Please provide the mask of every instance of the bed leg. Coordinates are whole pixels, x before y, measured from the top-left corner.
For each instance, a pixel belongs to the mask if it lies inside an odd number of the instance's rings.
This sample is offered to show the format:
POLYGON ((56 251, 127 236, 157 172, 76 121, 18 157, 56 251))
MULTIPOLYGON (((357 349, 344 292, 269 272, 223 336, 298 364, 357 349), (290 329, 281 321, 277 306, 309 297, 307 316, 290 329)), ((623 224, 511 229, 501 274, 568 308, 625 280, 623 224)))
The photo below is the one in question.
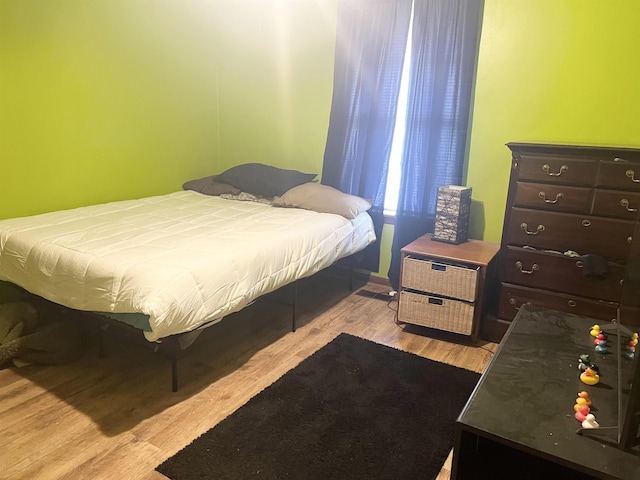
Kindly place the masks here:
POLYGON ((354 279, 355 269, 352 267, 350 267, 349 278, 349 291, 352 292, 353 292, 354 288, 354 279))
POLYGON ((298 290, 298 281, 293 282, 293 291, 292 312, 292 332, 295 332, 297 327, 296 324, 296 317, 298 290))
POLYGON ((172 392, 178 392, 178 356, 181 349, 178 339, 179 338, 173 337, 169 341, 168 345, 169 347, 169 355, 171 363, 172 388, 172 392))
POLYGON ((178 388, 178 379, 177 358, 175 354, 171 356, 172 372, 172 392, 177 392, 178 388))
POLYGON ((108 327, 108 325, 104 325, 99 328, 98 343, 98 355, 100 359, 104 359, 105 357, 105 332, 108 327))

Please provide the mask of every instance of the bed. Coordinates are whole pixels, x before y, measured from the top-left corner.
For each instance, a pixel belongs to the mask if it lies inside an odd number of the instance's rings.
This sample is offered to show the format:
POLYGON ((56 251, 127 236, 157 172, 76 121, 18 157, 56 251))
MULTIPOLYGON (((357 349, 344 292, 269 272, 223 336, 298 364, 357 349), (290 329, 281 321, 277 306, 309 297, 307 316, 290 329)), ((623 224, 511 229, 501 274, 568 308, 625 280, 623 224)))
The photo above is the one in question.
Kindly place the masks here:
MULTIPOLYGON (((184 190, 163 195, 96 205, 20 218, 0 220, 0 280, 10 282, 40 297, 72 309, 96 313, 140 330, 148 342, 161 342, 168 338, 192 335, 250 304, 260 296, 315 273, 363 249, 375 240, 371 218, 362 208, 347 216, 301 208, 287 202, 284 195, 267 202, 249 201, 204 194, 193 190, 184 190)), ((319 186, 302 184, 300 188, 325 188, 319 186)))

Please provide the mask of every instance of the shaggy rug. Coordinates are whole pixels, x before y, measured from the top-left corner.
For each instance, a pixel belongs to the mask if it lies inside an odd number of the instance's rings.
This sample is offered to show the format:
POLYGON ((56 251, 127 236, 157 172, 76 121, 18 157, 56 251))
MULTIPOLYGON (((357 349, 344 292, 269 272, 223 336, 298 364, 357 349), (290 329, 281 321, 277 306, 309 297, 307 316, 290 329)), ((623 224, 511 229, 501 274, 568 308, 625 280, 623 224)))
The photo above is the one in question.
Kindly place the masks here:
POLYGON ((479 379, 478 374, 346 334, 341 334, 253 398, 231 415, 155 469, 173 480, 214 479, 431 479, 438 474, 453 445, 455 421, 479 379))

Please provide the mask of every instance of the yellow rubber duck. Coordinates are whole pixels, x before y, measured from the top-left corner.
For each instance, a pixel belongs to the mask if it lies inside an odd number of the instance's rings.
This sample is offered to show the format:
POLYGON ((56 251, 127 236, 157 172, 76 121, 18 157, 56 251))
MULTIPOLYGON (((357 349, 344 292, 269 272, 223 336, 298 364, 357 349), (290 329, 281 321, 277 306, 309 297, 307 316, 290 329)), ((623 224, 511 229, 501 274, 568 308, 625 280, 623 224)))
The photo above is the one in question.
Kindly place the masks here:
POLYGON ((588 385, 596 385, 599 381, 599 376, 597 368, 593 365, 590 365, 584 372, 580 374, 580 380, 584 383, 588 385))
POLYGON ((594 324, 591 328, 590 335, 594 337, 596 337, 601 333, 601 329, 600 325, 596 324, 594 324))
POLYGON ((591 406, 591 400, 590 400, 588 392, 584 391, 582 391, 578 393, 578 397, 576 401, 578 403, 584 403, 581 401, 582 399, 587 406, 591 406))
POLYGON ((582 397, 578 397, 574 406, 574 411, 579 411, 582 406, 589 408, 588 404, 587 406, 587 401, 583 398, 582 397))

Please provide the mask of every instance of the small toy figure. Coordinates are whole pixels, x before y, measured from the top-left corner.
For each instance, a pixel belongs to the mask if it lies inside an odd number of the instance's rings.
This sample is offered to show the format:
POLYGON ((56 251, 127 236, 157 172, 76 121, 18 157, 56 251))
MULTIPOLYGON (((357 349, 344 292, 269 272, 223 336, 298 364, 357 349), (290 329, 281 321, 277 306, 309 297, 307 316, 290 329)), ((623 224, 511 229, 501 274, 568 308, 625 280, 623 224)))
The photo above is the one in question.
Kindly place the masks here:
POLYGON ((632 341, 631 340, 627 346, 626 346, 624 351, 622 352, 623 356, 624 356, 629 359, 634 359, 635 353, 635 348, 636 348, 632 341))
POLYGON ((598 428, 599 426, 598 422, 596 420, 594 415, 590 413, 588 414, 587 414, 585 419, 582 423, 582 427, 585 428, 598 428))
POLYGON ((607 343, 608 342, 604 339, 600 340, 597 340, 597 343, 595 347, 595 352, 603 354, 609 353, 607 343))
POLYGON ((601 329, 600 325, 596 324, 591 327, 590 334, 591 336, 596 337, 601 333, 601 329))
POLYGON ((575 405, 574 406, 574 411, 577 412, 579 411, 581 407, 590 407, 586 404, 586 400, 582 398, 579 397, 576 401, 575 405))
POLYGON ((600 342, 602 341, 606 341, 606 337, 604 333, 600 333, 595 337, 594 341, 594 345, 596 345, 600 342))
POLYGON ((584 372, 580 374, 580 380, 584 383, 588 385, 596 385, 599 381, 599 369, 595 364, 591 364, 584 372))
POLYGON ((579 407, 580 408, 576 411, 575 416, 576 420, 583 422, 587 419, 587 417, 590 413, 589 414, 590 410, 586 405, 583 405, 579 407))
POLYGON ((622 353, 623 356, 629 359, 634 359, 635 355, 636 346, 638 342, 638 333, 633 333, 633 335, 629 338, 629 342, 625 345, 625 349, 622 353))
POLYGON ((588 392, 584 391, 582 391, 578 393, 578 398, 576 401, 577 403, 579 399, 583 399, 585 403, 587 406, 591 406, 591 400, 590 400, 588 392))
POLYGON ((579 358, 578 363, 578 369, 581 371, 585 371, 591 363, 589 355, 585 354, 581 354, 579 358))

